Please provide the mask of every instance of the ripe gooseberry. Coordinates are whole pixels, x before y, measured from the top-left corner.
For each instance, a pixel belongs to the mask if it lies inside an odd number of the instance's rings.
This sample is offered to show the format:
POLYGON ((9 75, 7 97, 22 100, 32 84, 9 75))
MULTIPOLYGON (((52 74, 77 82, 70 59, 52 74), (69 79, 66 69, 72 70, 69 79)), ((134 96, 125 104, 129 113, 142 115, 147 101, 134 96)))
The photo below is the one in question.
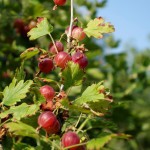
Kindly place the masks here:
POLYGON ((60 129, 60 124, 55 115, 50 111, 46 111, 42 113, 41 113, 39 117, 38 118, 38 122, 39 126, 43 128, 43 130, 44 128, 46 132, 50 134, 57 133, 60 129))
POLYGON ((62 6, 66 3, 66 0, 54 0, 55 5, 62 6))
POLYGON ((21 19, 16 19, 14 22, 14 29, 15 27, 18 33, 19 31, 20 33, 21 29, 22 31, 25 25, 23 20, 21 19))
MULTIPOLYGON (((68 26, 65 31, 66 35, 67 33, 68 35, 69 31, 70 26, 68 26)), ((79 27, 74 25, 72 26, 72 30, 77 27, 79 27)))
POLYGON ((54 67, 53 62, 50 58, 45 58, 41 60, 40 61, 38 66, 41 72, 48 73, 53 70, 54 67))
POLYGON ((55 93, 54 89, 50 86, 49 85, 45 85, 41 87, 40 88, 40 93, 45 97, 46 101, 50 101, 54 98, 55 94, 55 93))
POLYGON ((86 37, 86 35, 81 27, 80 27, 77 26, 73 28, 72 33, 72 37, 77 40, 81 41, 82 40, 86 37))
POLYGON ((63 45, 60 41, 56 41, 55 43, 57 50, 56 50, 54 45, 52 44, 54 43, 50 43, 49 47, 49 51, 53 54, 56 54, 58 50, 59 53, 60 52, 64 50, 64 46, 63 45))
POLYGON ((56 55, 54 59, 54 63, 55 62, 57 66, 63 69, 64 69, 68 61, 71 61, 71 56, 66 52, 60 52, 57 54, 56 55))
MULTIPOLYGON (((63 135, 62 138, 62 142, 61 140, 62 147, 66 147, 75 145, 80 143, 80 139, 78 135, 74 132, 70 131, 69 131, 63 135)), ((77 147, 72 147, 74 148, 70 148, 70 150, 76 150, 79 148, 77 147)))
POLYGON ((86 56, 82 53, 79 51, 78 51, 72 55, 72 60, 74 63, 78 63, 80 67, 80 68, 84 69, 88 64, 88 60, 86 56))
POLYGON ((31 29, 29 29, 28 25, 26 25, 22 19, 16 19, 14 22, 14 27, 17 33, 19 33, 22 37, 27 38, 27 32, 31 29))

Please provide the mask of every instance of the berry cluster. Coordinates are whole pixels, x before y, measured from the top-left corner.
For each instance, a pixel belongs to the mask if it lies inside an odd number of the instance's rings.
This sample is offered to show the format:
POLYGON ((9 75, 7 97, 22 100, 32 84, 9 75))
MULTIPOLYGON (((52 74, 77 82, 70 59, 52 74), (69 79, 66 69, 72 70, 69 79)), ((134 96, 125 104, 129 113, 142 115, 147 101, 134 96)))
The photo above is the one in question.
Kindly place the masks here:
MULTIPOLYGON (((44 73, 48 73, 53 70, 55 65, 60 68, 63 69, 68 65, 66 64, 70 61, 74 61, 72 62, 79 64, 80 68, 83 69, 88 65, 88 60, 84 53, 84 48, 83 50, 78 48, 79 47, 75 47, 74 46, 72 54, 66 51, 64 51, 64 45, 59 41, 54 42, 56 43, 50 43, 49 46, 49 52, 52 57, 43 57, 39 59, 39 67, 40 71, 44 73)), ((83 40, 85 37, 85 33, 84 33, 82 28, 75 26, 72 30, 72 36, 71 34, 72 39, 79 41, 83 40)))
MULTIPOLYGON (((62 42, 58 41, 49 44, 48 50, 47 54, 43 56, 43 54, 39 59, 39 63, 38 65, 40 72, 46 73, 46 74, 50 72, 56 68, 57 67, 61 68, 61 70, 64 70, 67 66, 68 62, 71 61, 79 65, 80 69, 83 70, 88 64, 88 60, 85 54, 85 49, 83 45, 81 46, 79 45, 79 41, 84 40, 86 36, 82 28, 77 26, 73 26, 72 28, 70 40, 71 45, 70 48, 66 48, 66 52, 65 50, 64 52, 65 48, 62 42)), ((68 112, 67 112, 63 110, 61 118, 58 118, 60 114, 56 115, 53 113, 56 109, 60 108, 61 104, 61 100, 65 97, 67 97, 67 95, 62 89, 57 95, 55 91, 51 86, 47 85, 43 85, 45 86, 40 87, 40 91, 41 95, 43 95, 45 99, 45 103, 42 104, 40 108, 43 112, 39 115, 38 120, 39 127, 44 129, 45 130, 47 134, 58 134, 60 133, 61 125, 62 124, 61 120, 63 117, 64 121, 68 116, 68 112)), ((61 143, 62 147, 64 147, 73 146, 70 150, 84 150, 85 148, 84 146, 80 146, 74 147, 73 145, 80 144, 80 138, 75 132, 69 131, 62 136, 62 140, 61 143)), ((41 22, 42 18, 41 17, 37 19, 37 23, 41 22)), ((65 32, 67 36, 69 31, 69 26, 65 32)), ((53 1, 58 4, 57 2, 61 2, 59 1, 53 1)))

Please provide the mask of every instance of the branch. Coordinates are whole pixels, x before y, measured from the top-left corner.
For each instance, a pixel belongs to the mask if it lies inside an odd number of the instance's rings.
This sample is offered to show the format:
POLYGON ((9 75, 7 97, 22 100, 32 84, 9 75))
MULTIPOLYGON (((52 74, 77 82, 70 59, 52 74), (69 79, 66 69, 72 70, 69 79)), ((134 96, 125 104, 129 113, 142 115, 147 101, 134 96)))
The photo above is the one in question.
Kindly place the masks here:
POLYGON ((68 32, 67 37, 68 49, 70 49, 71 41, 70 43, 71 39, 70 41, 71 37, 71 35, 73 23, 73 0, 71 0, 71 16, 70 20, 69 33, 68 32))

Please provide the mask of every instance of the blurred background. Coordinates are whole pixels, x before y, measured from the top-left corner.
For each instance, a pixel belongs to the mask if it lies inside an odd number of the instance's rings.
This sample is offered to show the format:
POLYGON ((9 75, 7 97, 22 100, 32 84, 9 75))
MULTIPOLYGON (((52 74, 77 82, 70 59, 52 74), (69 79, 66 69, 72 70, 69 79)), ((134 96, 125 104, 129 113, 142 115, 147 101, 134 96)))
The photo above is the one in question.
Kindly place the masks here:
MULTIPOLYGON (((104 130, 108 130, 112 132, 124 133, 133 135, 131 140, 114 140, 105 146, 104 150, 150 150, 150 70, 150 41, 149 37, 150 31, 150 17, 148 13, 149 11, 150 1, 147 0, 143 1, 130 1, 128 0, 124 1, 114 0, 75 0, 75 17, 78 17, 79 22, 78 25, 84 28, 88 22, 96 17, 101 16, 107 21, 114 25, 116 30, 113 34, 109 34, 102 39, 96 40, 93 38, 87 38, 83 42, 88 49, 87 55, 89 60, 89 64, 87 68, 87 80, 86 84, 89 84, 103 80, 105 84, 111 91, 114 99, 114 103, 111 115, 107 118, 111 123, 109 125, 102 121, 101 125, 93 124, 97 130, 101 131, 104 130)), ((27 32, 35 25, 36 17, 47 17, 54 28, 53 36, 55 40, 59 39, 69 24, 70 17, 69 10, 69 0, 65 6, 53 11, 52 9, 54 5, 52 0, 27 0, 23 1, 19 0, 0 0, 0 91, 3 91, 4 87, 10 83, 15 73, 16 68, 20 67, 21 63, 19 56, 24 50, 35 45, 47 50, 50 42, 51 42, 47 37, 43 37, 35 41, 28 41, 27 32)), ((32 79, 37 71, 37 56, 31 60, 24 63, 24 69, 26 73, 26 79, 32 79)), ((49 74, 49 78, 57 79, 57 74, 49 74)), ((62 41, 66 46, 66 39, 63 37, 62 41)), ((89 131, 89 134, 98 133, 93 131, 89 131)))

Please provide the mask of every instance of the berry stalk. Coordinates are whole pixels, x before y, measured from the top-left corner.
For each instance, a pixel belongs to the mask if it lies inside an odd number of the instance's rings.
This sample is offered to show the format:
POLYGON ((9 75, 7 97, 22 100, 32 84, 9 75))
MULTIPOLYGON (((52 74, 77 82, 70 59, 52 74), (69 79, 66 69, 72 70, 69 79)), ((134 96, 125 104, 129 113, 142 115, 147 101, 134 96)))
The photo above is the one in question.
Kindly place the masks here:
POLYGON ((70 49, 71 42, 70 38, 71 40, 71 35, 73 24, 73 5, 74 1, 72 0, 71 1, 71 16, 70 21, 69 32, 67 36, 68 49, 70 49))

